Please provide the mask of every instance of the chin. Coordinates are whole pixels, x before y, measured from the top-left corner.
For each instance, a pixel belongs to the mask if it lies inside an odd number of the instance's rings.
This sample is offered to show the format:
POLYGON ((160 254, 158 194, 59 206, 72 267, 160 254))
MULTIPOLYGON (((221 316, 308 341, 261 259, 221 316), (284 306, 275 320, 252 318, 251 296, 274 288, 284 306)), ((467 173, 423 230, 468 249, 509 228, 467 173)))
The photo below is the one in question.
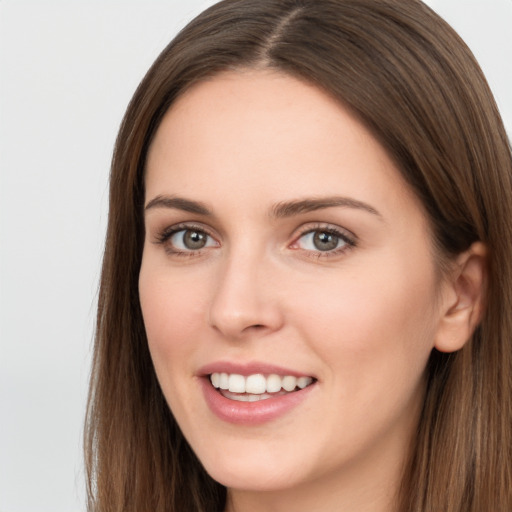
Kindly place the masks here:
POLYGON ((284 468, 274 468, 269 471, 268 468, 261 468, 253 466, 251 467, 246 466, 237 471, 233 468, 221 467, 212 468, 207 471, 214 480, 228 488, 248 491, 263 492, 269 492, 282 490, 293 487, 299 483, 300 479, 296 480, 295 475, 291 475, 289 471, 284 468))
POLYGON ((287 460, 280 452, 267 453, 250 453, 246 450, 238 450, 232 456, 226 454, 200 459, 207 472, 214 480, 228 488, 252 491, 276 491, 292 487, 300 483, 304 477, 304 464, 296 460, 287 460))

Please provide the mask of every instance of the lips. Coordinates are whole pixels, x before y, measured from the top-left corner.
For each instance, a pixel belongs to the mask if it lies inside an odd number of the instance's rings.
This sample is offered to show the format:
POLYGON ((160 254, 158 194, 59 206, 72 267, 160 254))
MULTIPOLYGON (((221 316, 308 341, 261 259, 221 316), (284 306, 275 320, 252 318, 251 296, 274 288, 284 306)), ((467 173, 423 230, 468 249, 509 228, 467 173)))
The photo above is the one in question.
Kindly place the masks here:
POLYGON ((205 399, 212 412, 222 420, 232 423, 251 425, 260 424, 277 418, 301 403, 315 386, 316 381, 315 377, 271 365, 251 364, 241 366, 228 363, 218 363, 202 368, 201 373, 201 382, 205 399))

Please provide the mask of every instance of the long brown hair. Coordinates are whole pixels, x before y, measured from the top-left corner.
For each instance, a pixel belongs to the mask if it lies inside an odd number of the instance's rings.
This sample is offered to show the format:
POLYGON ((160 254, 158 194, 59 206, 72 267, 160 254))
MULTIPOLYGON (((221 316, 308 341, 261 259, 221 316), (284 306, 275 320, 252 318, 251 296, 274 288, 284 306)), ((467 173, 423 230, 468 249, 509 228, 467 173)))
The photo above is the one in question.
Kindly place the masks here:
POLYGON ((99 300, 96 339, 85 435, 85 447, 90 510, 96 512, 223 511, 227 491, 208 476, 183 437, 163 397, 150 359, 138 298, 138 278, 143 245, 144 168, 147 150, 166 110, 187 88, 224 70, 264 67, 276 69, 317 85, 355 112, 388 151, 429 214, 440 262, 458 254, 480 239, 489 250, 487 308, 481 325, 463 349, 450 355, 433 351, 427 371, 427 391, 417 435, 403 479, 397 509, 402 512, 503 512, 512 510, 512 163, 510 145, 490 90, 472 54, 453 30, 420 0, 224 0, 197 17, 163 51, 140 84, 126 112, 115 147, 110 184, 110 210, 99 300))

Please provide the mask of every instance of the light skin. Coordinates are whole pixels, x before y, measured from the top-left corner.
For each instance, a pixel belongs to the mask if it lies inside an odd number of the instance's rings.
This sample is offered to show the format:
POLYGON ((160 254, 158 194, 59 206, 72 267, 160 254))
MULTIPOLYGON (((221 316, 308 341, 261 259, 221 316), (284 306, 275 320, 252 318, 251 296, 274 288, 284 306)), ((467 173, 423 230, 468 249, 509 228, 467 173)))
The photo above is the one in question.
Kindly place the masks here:
POLYGON ((334 511, 391 512, 404 464, 418 419, 424 394, 425 367, 433 347, 447 352, 462 348, 480 318, 485 250, 477 243, 453 262, 451 275, 442 277, 437 269, 427 216, 387 153, 358 120, 339 103, 316 88, 289 76, 265 70, 227 72, 194 86, 173 105, 162 121, 149 151, 146 172, 145 243, 139 283, 140 299, 152 358, 163 393, 184 434, 211 477, 228 487, 228 512, 334 511), (316 379, 307 397, 285 414, 257 425, 237 425, 218 418, 205 403, 198 369, 218 360, 244 364, 256 361, 281 366, 316 379))

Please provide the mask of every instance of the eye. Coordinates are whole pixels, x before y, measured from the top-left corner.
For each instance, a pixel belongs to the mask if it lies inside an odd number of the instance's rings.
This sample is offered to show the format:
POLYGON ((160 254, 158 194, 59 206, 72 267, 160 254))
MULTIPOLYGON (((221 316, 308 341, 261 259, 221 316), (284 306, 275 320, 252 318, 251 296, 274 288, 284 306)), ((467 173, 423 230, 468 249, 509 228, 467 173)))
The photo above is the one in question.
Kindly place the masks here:
POLYGON ((174 233, 169 239, 170 243, 178 250, 191 250, 189 251, 199 250, 209 246, 215 245, 215 244, 209 235, 205 232, 194 229, 184 229, 174 233))
POLYGON ((293 243, 292 248, 317 253, 336 253, 341 252, 355 245, 355 241, 346 234, 333 228, 323 228, 311 229, 303 234, 293 243))
POLYGON ((193 226, 185 226, 181 225, 169 228, 160 234, 157 238, 156 242, 165 246, 166 251, 171 254, 182 255, 191 255, 206 248, 219 246, 218 242, 204 230, 193 226))

